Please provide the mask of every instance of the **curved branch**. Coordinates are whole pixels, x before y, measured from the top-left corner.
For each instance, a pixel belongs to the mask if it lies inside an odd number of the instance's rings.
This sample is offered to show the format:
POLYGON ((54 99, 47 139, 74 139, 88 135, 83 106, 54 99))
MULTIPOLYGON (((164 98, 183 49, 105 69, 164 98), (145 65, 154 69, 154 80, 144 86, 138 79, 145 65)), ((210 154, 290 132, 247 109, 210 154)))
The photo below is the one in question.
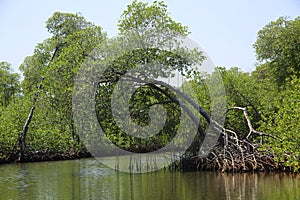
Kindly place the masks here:
POLYGON ((230 110, 235 109, 242 110, 245 118, 246 119, 249 130, 249 132, 247 136, 246 135, 246 139, 250 139, 248 138, 250 137, 252 133, 258 134, 260 136, 266 136, 270 137, 274 139, 278 139, 275 136, 261 132, 258 131, 254 129, 250 120, 249 117, 247 110, 247 108, 245 107, 234 107, 227 109, 230 110))

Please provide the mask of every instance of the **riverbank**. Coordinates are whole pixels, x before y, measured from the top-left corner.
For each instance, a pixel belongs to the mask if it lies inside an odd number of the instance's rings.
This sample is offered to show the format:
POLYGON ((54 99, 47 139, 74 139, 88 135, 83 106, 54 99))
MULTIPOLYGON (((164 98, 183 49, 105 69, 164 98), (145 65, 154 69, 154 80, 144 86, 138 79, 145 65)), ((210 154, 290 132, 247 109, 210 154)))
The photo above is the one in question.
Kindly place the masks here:
MULTIPOLYGON (((205 171, 228 172, 295 172, 292 168, 284 166, 284 163, 276 163, 273 155, 262 155, 258 153, 254 154, 242 155, 232 157, 221 154, 217 155, 213 153, 204 158, 201 158, 196 156, 192 157, 184 156, 179 160, 171 164, 168 168, 174 171, 205 171)), ((27 152, 21 161, 18 159, 17 155, 12 155, 5 159, 0 159, 0 164, 20 163, 37 162, 54 161, 67 160, 71 160, 87 158, 92 158, 93 156, 90 152, 82 150, 77 152, 63 152, 45 151, 27 152)), ((121 155, 111 155, 107 154, 108 157, 119 156, 121 155)))
POLYGON ((52 161, 67 160, 71 160, 85 158, 90 158, 93 156, 87 151, 81 150, 83 151, 76 151, 78 152, 73 151, 71 152, 47 151, 43 151, 27 152, 22 159, 23 160, 18 160, 18 156, 17 154, 13 154, 5 158, 0 159, 0 164, 6 164, 20 162, 20 163, 35 162, 52 161))

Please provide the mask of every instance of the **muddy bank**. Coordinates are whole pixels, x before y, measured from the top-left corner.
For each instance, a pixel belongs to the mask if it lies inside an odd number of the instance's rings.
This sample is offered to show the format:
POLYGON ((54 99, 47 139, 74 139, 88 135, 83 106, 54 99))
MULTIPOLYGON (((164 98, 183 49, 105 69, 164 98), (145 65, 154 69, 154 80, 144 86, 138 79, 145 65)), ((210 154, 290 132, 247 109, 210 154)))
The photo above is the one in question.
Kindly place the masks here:
POLYGON ((92 156, 88 151, 69 152, 49 151, 37 151, 35 152, 27 152, 21 160, 18 159, 18 155, 17 154, 13 154, 5 158, 0 159, 0 164, 6 164, 20 162, 18 163, 35 162, 51 161, 68 160, 77 159, 93 157, 92 156))

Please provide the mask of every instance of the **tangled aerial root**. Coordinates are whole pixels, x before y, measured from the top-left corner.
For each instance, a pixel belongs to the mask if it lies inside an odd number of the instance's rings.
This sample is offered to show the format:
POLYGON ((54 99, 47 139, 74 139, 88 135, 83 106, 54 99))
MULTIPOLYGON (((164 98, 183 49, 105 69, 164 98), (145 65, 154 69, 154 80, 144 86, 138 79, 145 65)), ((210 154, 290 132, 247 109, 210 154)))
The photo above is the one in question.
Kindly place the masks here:
POLYGON ((225 172, 236 172, 259 171, 273 171, 277 169, 277 166, 272 155, 268 154, 263 154, 258 149, 250 151, 246 148, 243 148, 243 141, 239 141, 241 142, 239 151, 237 148, 230 145, 222 149, 220 148, 213 151, 207 156, 203 158, 197 156, 189 157, 182 158, 180 168, 185 171, 190 170, 205 171, 209 170, 225 172))
POLYGON ((170 168, 176 169, 180 169, 185 171, 190 170, 211 170, 215 171, 228 172, 264 171, 271 171, 278 170, 279 168, 274 159, 274 156, 270 153, 261 151, 257 148, 261 145, 254 143, 249 139, 253 133, 264 138, 265 136, 275 138, 274 136, 257 131, 253 128, 247 112, 246 108, 234 107, 230 109, 235 109, 242 110, 248 126, 249 128, 249 132, 246 138, 241 139, 234 131, 225 128, 213 121, 215 128, 220 134, 219 144, 205 157, 201 157, 195 154, 189 155, 188 154, 182 157, 179 163, 174 163, 170 168))

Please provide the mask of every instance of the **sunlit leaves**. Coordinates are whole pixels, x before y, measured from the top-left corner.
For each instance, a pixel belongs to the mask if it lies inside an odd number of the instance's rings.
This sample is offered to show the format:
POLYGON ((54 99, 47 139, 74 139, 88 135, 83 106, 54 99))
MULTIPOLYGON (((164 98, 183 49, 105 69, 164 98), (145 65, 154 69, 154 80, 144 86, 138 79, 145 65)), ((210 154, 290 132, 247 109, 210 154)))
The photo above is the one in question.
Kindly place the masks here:
POLYGON ((11 101, 18 96, 18 95, 20 91, 19 74, 15 73, 12 72, 10 64, 6 62, 0 62, 0 108, 1 106, 5 107, 8 106, 11 101))
POLYGON ((270 146, 272 150, 275 154, 278 161, 282 162, 286 165, 294 167, 299 168, 299 165, 295 163, 300 161, 300 156, 300 117, 300 78, 293 77, 287 85, 285 90, 281 91, 273 100, 273 104, 278 108, 274 113, 271 109, 272 115, 267 121, 263 122, 260 128, 264 131, 269 132, 275 135, 279 139, 275 140, 271 138, 266 146, 270 146))
POLYGON ((258 33, 257 39, 254 45, 256 51, 257 59, 262 62, 267 63, 265 66, 273 75, 277 82, 279 86, 285 84, 285 79, 292 75, 297 75, 299 78, 300 66, 300 16, 292 20, 287 18, 281 17, 275 21, 269 23, 261 30, 258 33))

